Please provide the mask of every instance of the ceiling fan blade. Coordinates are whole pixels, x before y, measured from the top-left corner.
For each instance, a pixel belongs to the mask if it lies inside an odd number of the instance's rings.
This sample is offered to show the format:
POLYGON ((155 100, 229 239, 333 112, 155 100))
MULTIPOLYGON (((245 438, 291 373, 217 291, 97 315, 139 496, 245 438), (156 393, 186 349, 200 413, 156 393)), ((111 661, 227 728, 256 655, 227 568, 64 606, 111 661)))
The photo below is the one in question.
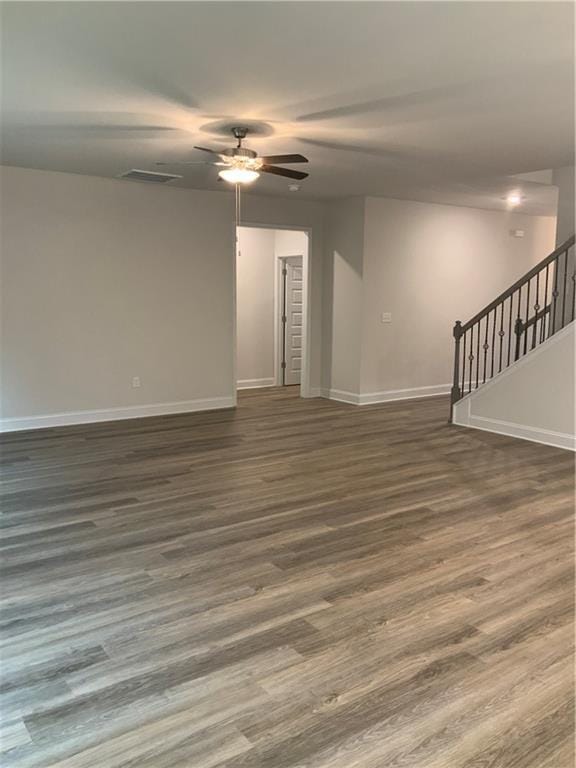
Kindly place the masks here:
POLYGON ((310 174, 297 171, 283 168, 271 165, 264 165, 257 169, 261 172, 268 173, 285 177, 297 180, 302 180, 308 177, 310 174))
POLYGON ((309 162, 307 158, 300 154, 288 154, 284 155, 280 155, 264 156, 260 158, 264 164, 282 164, 305 163, 309 162))
POLYGON ((211 149, 203 147, 198 146, 194 146, 194 149, 200 150, 206 152, 213 154, 219 155, 220 154, 218 151, 211 149))
POLYGON ((161 166, 173 166, 178 165, 178 166, 201 165, 214 165, 208 161, 157 161, 154 165, 161 166))
POLYGON ((218 166, 219 167, 228 167, 227 163, 216 161, 212 161, 207 160, 203 161, 171 161, 173 162, 163 161, 155 162, 155 165, 160 166, 187 166, 202 165, 210 167, 218 166))
POLYGON ((79 141, 95 139, 100 140, 127 140, 131 141, 145 139, 165 138, 170 134, 175 138, 179 138, 180 130, 169 126, 156 125, 88 124, 43 124, 39 123, 21 124, 13 123, 5 126, 5 130, 24 132, 31 135, 39 134, 51 140, 75 140, 79 141))

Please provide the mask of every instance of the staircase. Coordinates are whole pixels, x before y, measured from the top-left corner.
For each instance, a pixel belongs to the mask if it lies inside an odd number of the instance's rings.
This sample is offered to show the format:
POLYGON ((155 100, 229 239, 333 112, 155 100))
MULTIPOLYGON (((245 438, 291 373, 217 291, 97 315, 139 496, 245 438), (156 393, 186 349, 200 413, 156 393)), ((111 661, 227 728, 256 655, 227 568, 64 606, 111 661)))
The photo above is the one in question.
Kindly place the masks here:
POLYGON ((451 392, 451 422, 455 404, 509 367, 560 331, 575 319, 576 288, 574 234, 554 251, 466 323, 456 322, 453 331, 455 345, 453 386, 451 392))

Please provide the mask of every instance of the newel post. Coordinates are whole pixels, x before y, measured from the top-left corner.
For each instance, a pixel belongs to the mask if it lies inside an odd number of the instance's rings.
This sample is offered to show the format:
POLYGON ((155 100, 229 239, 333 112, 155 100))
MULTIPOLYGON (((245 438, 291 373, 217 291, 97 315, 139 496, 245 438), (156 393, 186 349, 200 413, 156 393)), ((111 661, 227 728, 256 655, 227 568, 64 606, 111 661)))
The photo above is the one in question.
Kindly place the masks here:
POLYGON ((452 406, 461 398, 461 392, 459 383, 460 379, 460 341, 462 334, 461 321, 456 321, 453 330, 453 334, 455 342, 454 371, 451 394, 450 423, 452 420, 452 406))

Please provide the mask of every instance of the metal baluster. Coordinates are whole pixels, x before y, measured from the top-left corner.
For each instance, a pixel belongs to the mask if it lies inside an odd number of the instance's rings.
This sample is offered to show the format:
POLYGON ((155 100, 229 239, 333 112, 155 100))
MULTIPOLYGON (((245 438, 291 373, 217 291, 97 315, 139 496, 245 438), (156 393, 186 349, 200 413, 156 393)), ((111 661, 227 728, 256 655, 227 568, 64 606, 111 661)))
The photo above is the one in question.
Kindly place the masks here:
POLYGON ((544 312, 541 323, 540 342, 541 344, 546 337, 546 318, 549 314, 550 309, 546 309, 549 307, 548 298, 548 288, 549 270, 549 266, 547 263, 546 268, 545 278, 544 299, 544 312))
POLYGON ((574 272, 572 272, 572 314, 570 319, 574 321, 574 316, 576 313, 576 252, 574 252, 574 272))
POLYGON ((551 331, 549 335, 553 335, 556 330, 556 313, 557 309, 558 287, 558 277, 559 259, 556 258, 554 268, 554 286, 552 294, 553 300, 553 307, 551 310, 551 331))
POLYGON ((487 313, 485 320, 485 337, 483 347, 484 352, 483 371, 483 384, 486 380, 487 370, 487 355, 489 346, 488 343, 488 330, 490 313, 487 313))
POLYGON ((470 366, 469 367, 469 379, 468 386, 469 384, 468 392, 470 392, 472 388, 472 370, 474 357, 473 353, 474 335, 474 328, 472 325, 471 330, 470 352, 469 359, 470 366))
POLYGON ((536 276, 536 300, 534 305, 535 313, 533 330, 532 337, 532 343, 531 350, 536 346, 536 342, 538 319, 538 314, 540 309, 539 298, 539 281, 540 273, 538 272, 536 276))
POLYGON ((502 369, 503 343, 504 334, 503 325, 504 311, 504 307, 505 301, 503 301, 501 305, 501 313, 500 324, 499 337, 500 341, 499 348, 499 364, 498 371, 499 373, 502 369))
POLYGON ((494 312, 493 324, 492 335, 491 360, 491 377, 495 376, 494 375, 494 361, 495 345, 496 331, 497 311, 497 307, 495 307, 494 312))
POLYGON ((527 351, 528 337, 528 332, 529 310, 530 290, 530 286, 531 280, 528 280, 527 284, 526 307, 526 323, 524 331, 524 355, 527 351))
POLYGON ((522 330, 521 309, 522 287, 521 285, 518 292, 517 318, 516 318, 514 330, 515 332, 515 352, 514 361, 518 360, 520 356, 520 350, 522 330))
POLYGON ((480 345, 481 323, 481 319, 478 322, 477 342, 476 365, 476 389, 479 385, 479 376, 480 354, 480 345))
POLYGON ((511 365, 510 364, 511 353, 512 341, 512 325, 513 305, 513 301, 514 293, 510 297, 510 309, 509 313, 508 336, 508 345, 507 362, 507 366, 511 365))
POLYGON ((566 292, 567 281, 568 259, 568 248, 564 253, 564 269, 563 290, 562 313, 562 318, 560 328, 563 328, 565 324, 565 314, 566 292))
POLYGON ((467 331, 463 335, 463 342, 462 365, 462 382, 461 391, 463 396, 465 390, 465 385, 466 363, 466 345, 467 331))

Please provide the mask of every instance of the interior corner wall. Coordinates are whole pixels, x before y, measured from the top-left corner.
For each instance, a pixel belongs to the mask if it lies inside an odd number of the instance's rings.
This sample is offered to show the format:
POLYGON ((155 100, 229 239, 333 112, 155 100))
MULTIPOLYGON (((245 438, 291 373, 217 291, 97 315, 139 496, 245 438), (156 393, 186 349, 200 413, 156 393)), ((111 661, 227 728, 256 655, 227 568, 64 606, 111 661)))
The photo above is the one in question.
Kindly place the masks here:
POLYGON ((457 319, 466 321, 554 249, 555 218, 380 198, 367 198, 366 203, 363 274, 362 355, 360 395, 369 403, 370 396, 386 398, 388 392, 415 396, 449 391, 453 361, 452 327, 457 319), (381 320, 381 313, 391 313, 393 322, 384 324, 381 320), (524 230, 524 238, 511 237, 511 230, 524 230))
POLYGON ((561 168, 554 169, 552 176, 552 183, 558 187, 558 203, 557 226, 556 242, 559 246, 575 233, 575 170, 574 166, 569 166, 561 168))
MULTIPOLYGON (((0 369, 2 378, 2 429, 42 426, 209 407, 223 407, 234 404, 234 192, 214 192, 165 187, 97 177, 3 166, 0 170, 0 256, 2 260, 2 329, 0 369), (140 376, 141 387, 132 388, 132 377, 140 376)), ((310 333, 313 341, 310 377, 313 386, 320 386, 320 357, 324 205, 282 197, 268 198, 250 193, 242 197, 245 219, 266 225, 295 226, 312 229, 312 312, 310 333)))
POLYGON ((239 387, 270 386, 274 383, 274 311, 275 247, 276 233, 274 229, 239 227, 237 235, 236 293, 237 321, 236 331, 237 341, 237 381, 239 387))
POLYGON ((324 271, 323 375, 322 390, 329 396, 354 402, 359 392, 362 332, 363 269, 364 249, 364 198, 351 198, 331 203, 328 208, 326 218, 325 241, 326 245, 324 271))

